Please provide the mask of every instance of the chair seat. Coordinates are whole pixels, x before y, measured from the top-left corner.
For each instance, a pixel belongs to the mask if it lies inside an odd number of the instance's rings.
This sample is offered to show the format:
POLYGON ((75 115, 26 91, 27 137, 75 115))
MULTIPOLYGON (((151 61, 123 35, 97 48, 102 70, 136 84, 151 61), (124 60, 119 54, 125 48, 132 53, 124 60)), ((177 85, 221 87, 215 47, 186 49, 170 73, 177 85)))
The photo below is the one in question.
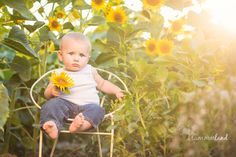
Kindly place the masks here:
MULTIPOLYGON (((85 131, 81 132, 75 132, 75 134, 85 134, 98 135, 112 135, 112 133, 108 132, 93 132, 95 131, 91 132, 93 131, 89 132, 83 132, 85 131)), ((59 132, 64 133, 70 133, 69 130, 62 130, 59 132)))

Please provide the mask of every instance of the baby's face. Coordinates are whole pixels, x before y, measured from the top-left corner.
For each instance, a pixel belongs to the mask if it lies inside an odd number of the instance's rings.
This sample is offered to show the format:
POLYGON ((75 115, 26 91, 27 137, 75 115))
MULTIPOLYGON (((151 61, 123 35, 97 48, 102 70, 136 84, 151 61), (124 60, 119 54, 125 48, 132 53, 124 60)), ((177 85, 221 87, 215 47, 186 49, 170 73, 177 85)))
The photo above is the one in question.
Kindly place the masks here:
POLYGON ((90 57, 89 52, 89 48, 88 44, 84 41, 80 41, 72 39, 65 39, 61 44, 61 49, 58 54, 59 60, 63 62, 64 64, 65 69, 69 71, 78 71, 82 69, 88 62, 90 57))

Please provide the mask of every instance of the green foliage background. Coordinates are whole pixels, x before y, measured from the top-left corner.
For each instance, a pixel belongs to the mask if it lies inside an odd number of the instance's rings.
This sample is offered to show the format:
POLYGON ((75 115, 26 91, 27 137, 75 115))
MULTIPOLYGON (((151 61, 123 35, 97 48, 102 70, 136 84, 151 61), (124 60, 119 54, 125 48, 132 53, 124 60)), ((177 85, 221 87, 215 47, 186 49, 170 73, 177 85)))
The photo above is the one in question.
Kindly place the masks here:
MULTIPOLYGON (((182 33, 183 39, 179 40, 177 36, 166 30, 162 14, 159 9, 153 10, 134 11, 129 8, 125 7, 128 18, 125 24, 107 23, 102 12, 92 10, 91 5, 82 1, 78 2, 71 0, 60 1, 50 0, 33 13, 31 9, 35 3, 41 4, 39 0, 0 0, 0 68, 0 150, 2 154, 10 153, 19 156, 37 156, 37 143, 39 136, 39 111, 32 103, 29 97, 29 90, 34 81, 50 69, 58 68, 60 64, 56 58, 56 53, 61 36, 67 32, 72 31, 84 32, 91 40, 93 47, 93 54, 90 63, 97 67, 112 71, 123 79, 128 86, 132 95, 127 95, 124 101, 127 106, 114 117, 117 125, 106 128, 116 127, 114 157, 133 157, 137 156, 148 157, 164 156, 209 157, 230 157, 235 155, 236 137, 236 118, 235 114, 236 106, 236 69, 235 38, 230 32, 224 31, 210 23, 209 15, 205 10, 200 13, 189 12, 184 16, 187 25, 193 28, 182 33), (153 38, 160 39, 165 37, 174 42, 175 47, 172 55, 151 57, 146 55, 144 45, 145 39, 142 33, 150 33, 153 38), (54 14, 57 7, 63 8, 69 5, 70 9, 66 13, 73 9, 77 9, 82 17, 77 21, 63 21, 63 29, 58 32, 51 31, 47 25, 48 17, 54 14), (223 141, 207 140, 194 140, 193 137, 216 136, 228 136, 228 140, 223 141), (43 9, 47 4, 53 4, 48 16, 43 9), (39 19, 33 14, 37 12, 44 17, 44 21, 39 19), (55 50, 49 49, 53 42, 55 50), (20 22, 18 20, 30 21, 30 23, 20 22)), ((61 144, 57 148, 56 156, 98 156, 96 139, 87 137, 73 137, 63 135, 61 144)), ((191 0, 167 0, 164 5, 181 12, 185 8, 193 5, 191 0)), ((106 156, 109 151, 109 140, 105 138, 103 142, 103 152, 106 156)), ((45 155, 51 147, 52 141, 48 140, 45 143, 45 155)), ((41 96, 45 85, 41 85, 34 94, 41 96)), ((43 99, 39 97, 37 102, 42 103, 43 99)), ((199 0, 199 4, 204 2, 199 0)))

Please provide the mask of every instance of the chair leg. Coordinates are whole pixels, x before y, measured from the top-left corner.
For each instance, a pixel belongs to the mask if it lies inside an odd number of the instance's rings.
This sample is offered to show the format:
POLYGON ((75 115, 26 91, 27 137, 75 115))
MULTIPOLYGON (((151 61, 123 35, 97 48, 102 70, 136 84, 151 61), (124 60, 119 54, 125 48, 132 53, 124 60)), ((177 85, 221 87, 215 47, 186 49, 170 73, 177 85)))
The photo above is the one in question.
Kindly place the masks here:
POLYGON ((53 147, 50 154, 50 157, 53 157, 54 152, 58 141, 58 138, 56 138, 54 142, 53 147))
MULTIPOLYGON (((111 135, 110 148, 110 157, 114 156, 113 155, 113 151, 114 141, 114 129, 113 127, 111 131, 111 135)), ((113 116, 111 116, 111 125, 113 126, 114 125, 113 116)))
POLYGON ((42 148, 43 138, 43 134, 42 130, 40 130, 40 134, 39 145, 39 157, 42 157, 42 148))
MULTIPOLYGON (((97 136, 98 140, 99 150, 99 156, 102 157, 102 153, 101 140, 99 133, 97 136)), ((99 132, 99 128, 97 128, 97 132, 99 132)))

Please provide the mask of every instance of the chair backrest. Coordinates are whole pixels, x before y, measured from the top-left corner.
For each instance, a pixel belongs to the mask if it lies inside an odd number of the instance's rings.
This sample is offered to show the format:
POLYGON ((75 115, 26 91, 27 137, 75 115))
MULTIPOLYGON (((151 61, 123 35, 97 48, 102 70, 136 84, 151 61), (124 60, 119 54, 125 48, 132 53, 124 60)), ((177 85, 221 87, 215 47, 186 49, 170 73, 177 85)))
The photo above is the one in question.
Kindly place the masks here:
MULTIPOLYGON (((103 73, 107 74, 108 78, 107 76, 107 80, 109 80, 113 77, 123 86, 122 89, 127 93, 129 93, 129 91, 126 85, 118 76, 113 73, 106 70, 100 69, 101 68, 96 68, 96 69, 99 73, 103 73)), ((33 94, 35 86, 42 80, 47 77, 53 72, 56 70, 52 70, 50 71, 49 71, 42 75, 39 79, 35 81, 33 85, 31 87, 30 91, 30 95, 31 99, 35 106, 36 105, 40 110, 41 108, 41 106, 36 102, 34 97, 33 94)), ((101 99, 101 101, 100 105, 103 106, 105 98, 105 94, 101 99)), ((123 106, 123 105, 121 106, 117 109, 115 110, 118 110, 122 108, 123 106)))

